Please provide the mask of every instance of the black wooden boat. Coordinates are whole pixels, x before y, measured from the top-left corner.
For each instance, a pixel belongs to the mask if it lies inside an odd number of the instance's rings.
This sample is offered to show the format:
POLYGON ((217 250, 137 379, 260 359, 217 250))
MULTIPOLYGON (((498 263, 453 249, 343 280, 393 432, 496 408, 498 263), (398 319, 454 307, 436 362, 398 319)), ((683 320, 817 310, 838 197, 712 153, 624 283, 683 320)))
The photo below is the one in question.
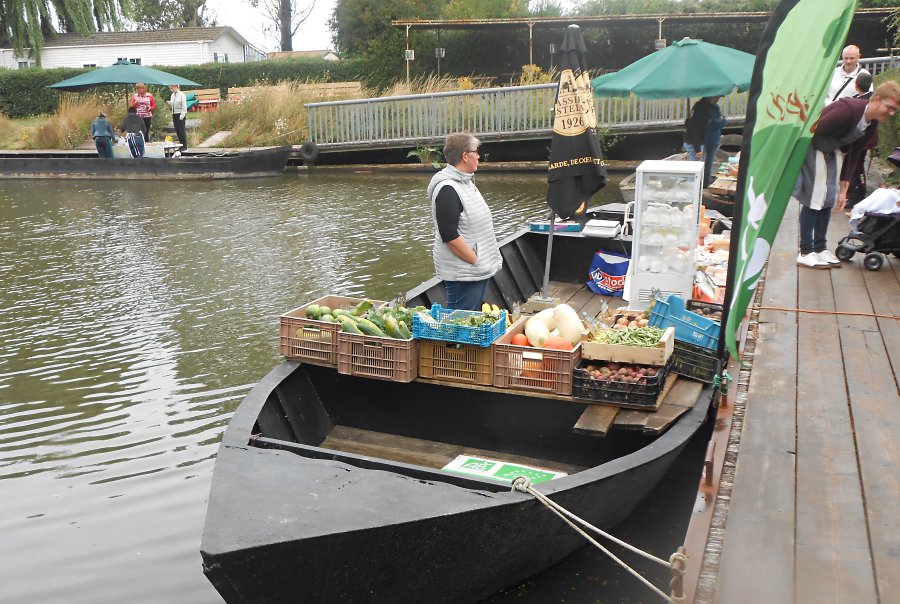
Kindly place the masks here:
POLYGON ((100 158, 95 151, 49 151, 5 152, 0 155, 0 178, 21 179, 41 178, 138 180, 179 179, 203 180, 276 176, 282 173, 292 150, 290 144, 285 146, 226 151, 188 152, 180 157, 100 158))
MULTIPOLYGON (((331 368, 285 361, 258 383, 239 406, 226 431, 216 461, 201 548, 204 572, 227 602, 474 602, 544 570, 587 543, 531 496, 492 481, 447 473, 439 469, 458 454, 473 454, 567 473, 537 487, 558 503, 601 528, 611 528, 626 517, 653 488, 704 421, 713 395, 711 387, 687 380, 685 411, 660 432, 612 430, 603 439, 572 429, 588 405, 568 397, 419 380, 405 384, 340 375, 331 368)), ((524 231, 501 244, 505 267, 492 281, 487 298, 513 303, 528 300, 542 281, 546 235, 524 231)), ((555 291, 595 313, 599 309, 581 287, 591 259, 598 247, 627 248, 629 242, 556 234, 551 271, 555 291)), ((443 301, 443 286, 433 279, 407 294, 411 305, 443 301)))

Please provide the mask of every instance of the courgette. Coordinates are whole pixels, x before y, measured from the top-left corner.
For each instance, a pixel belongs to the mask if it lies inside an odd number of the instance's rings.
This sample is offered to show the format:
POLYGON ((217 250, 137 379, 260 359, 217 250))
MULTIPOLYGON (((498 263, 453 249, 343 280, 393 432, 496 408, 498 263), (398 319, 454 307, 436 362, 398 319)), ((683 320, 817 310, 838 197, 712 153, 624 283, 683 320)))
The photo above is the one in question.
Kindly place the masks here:
POLYGON ((367 319, 359 318, 355 326, 363 333, 370 336, 386 337, 386 334, 375 324, 367 319))
POLYGON ((392 338, 399 339, 408 339, 403 334, 399 327, 399 324, 395 318, 391 316, 385 317, 385 331, 388 336, 392 338))
POLYGON ((359 335, 364 335, 362 331, 357 326, 355 322, 345 317, 342 317, 341 322, 342 327, 341 331, 348 333, 351 333, 359 335))
POLYGON ((400 330, 403 335, 403 339, 410 339, 413 337, 405 321, 398 321, 398 326, 400 330))

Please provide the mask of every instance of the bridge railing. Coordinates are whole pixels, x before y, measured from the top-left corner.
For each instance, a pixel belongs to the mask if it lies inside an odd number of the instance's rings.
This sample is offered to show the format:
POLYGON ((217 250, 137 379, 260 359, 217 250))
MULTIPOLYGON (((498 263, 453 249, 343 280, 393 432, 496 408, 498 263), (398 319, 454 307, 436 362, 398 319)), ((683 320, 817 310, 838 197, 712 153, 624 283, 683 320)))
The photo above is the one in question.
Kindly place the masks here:
MULTIPOLYGON (((548 136, 552 129, 552 110, 556 95, 557 83, 536 85, 505 87, 425 94, 313 103, 306 104, 310 139, 324 148, 337 148, 363 145, 432 144, 439 142, 450 132, 466 131, 486 140, 548 136)), ((689 113, 690 101, 686 99, 649 100, 632 96, 628 98, 596 98, 598 127, 611 133, 680 128, 689 113)), ((746 114, 748 94, 733 93, 722 98, 719 105, 731 124, 742 124, 746 114)), ((865 67, 875 75, 900 63, 898 58, 862 59, 865 67)))

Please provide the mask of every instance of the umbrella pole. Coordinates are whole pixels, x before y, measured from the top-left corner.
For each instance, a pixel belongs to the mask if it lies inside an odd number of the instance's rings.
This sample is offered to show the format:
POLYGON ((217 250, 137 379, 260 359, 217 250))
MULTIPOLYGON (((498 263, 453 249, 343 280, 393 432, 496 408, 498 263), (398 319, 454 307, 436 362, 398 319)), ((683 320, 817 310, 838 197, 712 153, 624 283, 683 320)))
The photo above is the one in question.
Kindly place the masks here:
POLYGON ((551 261, 553 240, 554 234, 555 212, 551 211, 549 227, 549 232, 544 274, 542 290, 540 299, 545 302, 550 300, 548 295, 549 287, 549 278, 551 261))

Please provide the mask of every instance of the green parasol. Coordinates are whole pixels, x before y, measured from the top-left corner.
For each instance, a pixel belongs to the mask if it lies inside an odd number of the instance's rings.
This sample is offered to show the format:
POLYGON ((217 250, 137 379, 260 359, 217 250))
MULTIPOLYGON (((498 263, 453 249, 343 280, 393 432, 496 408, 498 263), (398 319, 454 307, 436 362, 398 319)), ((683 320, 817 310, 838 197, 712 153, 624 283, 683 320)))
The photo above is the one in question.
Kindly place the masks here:
POLYGON ((156 85, 167 86, 176 84, 180 86, 200 86, 200 84, 170 73, 120 60, 111 66, 100 68, 48 86, 59 90, 75 92, 82 91, 98 86, 107 85, 144 83, 150 85, 156 85))
POLYGON ((591 81, 594 94, 601 97, 627 97, 633 94, 639 97, 653 99, 724 96, 736 89, 740 92, 748 90, 756 56, 738 50, 688 38, 684 38, 668 47, 655 52, 616 72, 603 75, 591 81))

